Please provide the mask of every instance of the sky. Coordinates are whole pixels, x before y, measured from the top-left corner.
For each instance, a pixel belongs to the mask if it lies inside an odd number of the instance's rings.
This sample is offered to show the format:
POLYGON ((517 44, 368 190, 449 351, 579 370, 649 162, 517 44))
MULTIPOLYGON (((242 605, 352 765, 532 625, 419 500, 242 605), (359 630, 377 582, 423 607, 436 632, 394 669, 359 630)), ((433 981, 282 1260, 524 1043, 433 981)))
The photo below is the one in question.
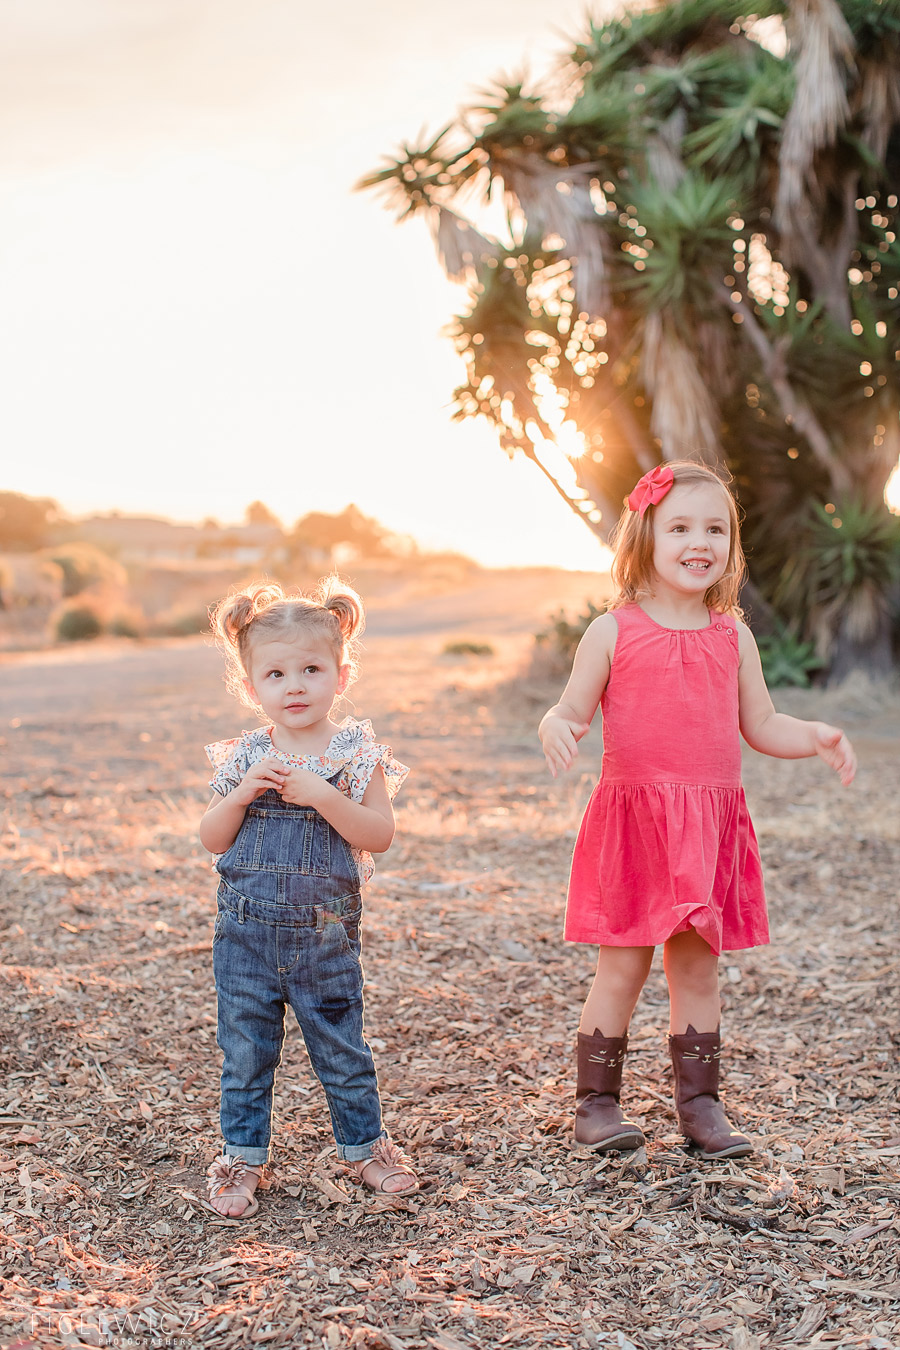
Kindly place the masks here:
POLYGON ((489 565, 603 566, 600 544, 527 461, 509 462, 486 425, 450 421, 450 402, 463 368, 443 330, 465 298, 442 274, 424 221, 397 226, 375 193, 355 193, 352 186, 403 141, 436 131, 501 73, 543 72, 585 26, 585 0, 454 0, 453 5, 390 0, 314 5, 308 0, 0 0, 0 489, 54 498, 73 515, 115 509, 188 520, 240 521, 249 502, 261 498, 288 526, 309 510, 340 511, 349 502, 428 548, 460 550, 489 565))

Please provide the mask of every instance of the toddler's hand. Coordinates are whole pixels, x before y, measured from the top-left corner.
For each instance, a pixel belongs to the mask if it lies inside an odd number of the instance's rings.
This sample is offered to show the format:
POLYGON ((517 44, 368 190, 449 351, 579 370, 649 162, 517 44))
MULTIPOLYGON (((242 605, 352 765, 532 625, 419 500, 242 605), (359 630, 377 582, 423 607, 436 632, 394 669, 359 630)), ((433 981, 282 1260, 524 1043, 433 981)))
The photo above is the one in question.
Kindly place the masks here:
POLYGON ((542 721, 539 733, 546 760, 551 773, 554 778, 561 772, 570 768, 578 754, 577 743, 589 730, 590 723, 579 723, 557 716, 549 716, 542 721))
POLYGON ((848 786, 855 776, 857 764, 856 756, 850 741, 840 729, 823 723, 818 723, 815 732, 815 752, 827 764, 837 772, 844 786, 848 786))
POLYGON ((278 760, 270 757, 252 765, 245 774, 238 787, 233 790, 232 796, 236 801, 249 805, 266 791, 272 789, 280 792, 285 778, 288 773, 288 767, 278 760))
POLYGON ((298 767, 292 767, 287 770, 280 790, 283 800, 291 804, 307 807, 315 807, 322 799, 322 789, 329 786, 326 780, 312 771, 298 767))

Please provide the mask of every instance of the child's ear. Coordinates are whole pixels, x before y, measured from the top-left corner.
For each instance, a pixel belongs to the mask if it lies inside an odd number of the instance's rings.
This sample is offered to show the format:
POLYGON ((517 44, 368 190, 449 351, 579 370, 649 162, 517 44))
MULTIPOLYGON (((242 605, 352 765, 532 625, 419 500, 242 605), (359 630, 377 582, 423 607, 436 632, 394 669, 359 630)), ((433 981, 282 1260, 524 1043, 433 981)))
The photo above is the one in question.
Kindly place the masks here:
POLYGON ((351 669, 349 664, 342 664, 339 669, 337 688, 337 693, 343 693, 347 687, 350 677, 351 669))
POLYGON ((242 681, 244 687, 254 703, 259 704, 260 701, 254 687, 248 677, 244 677, 242 681))

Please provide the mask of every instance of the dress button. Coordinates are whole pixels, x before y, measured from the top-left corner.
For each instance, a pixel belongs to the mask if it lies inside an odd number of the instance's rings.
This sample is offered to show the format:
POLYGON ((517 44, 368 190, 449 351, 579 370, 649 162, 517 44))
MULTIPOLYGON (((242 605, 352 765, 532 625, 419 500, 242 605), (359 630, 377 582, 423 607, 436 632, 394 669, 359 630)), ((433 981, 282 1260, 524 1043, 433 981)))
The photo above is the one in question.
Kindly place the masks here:
POLYGON ((716 630, 721 630, 723 625, 721 623, 717 623, 716 626, 716 630))
POLYGON ((732 628, 728 628, 726 631, 728 636, 733 635, 734 630, 732 628))

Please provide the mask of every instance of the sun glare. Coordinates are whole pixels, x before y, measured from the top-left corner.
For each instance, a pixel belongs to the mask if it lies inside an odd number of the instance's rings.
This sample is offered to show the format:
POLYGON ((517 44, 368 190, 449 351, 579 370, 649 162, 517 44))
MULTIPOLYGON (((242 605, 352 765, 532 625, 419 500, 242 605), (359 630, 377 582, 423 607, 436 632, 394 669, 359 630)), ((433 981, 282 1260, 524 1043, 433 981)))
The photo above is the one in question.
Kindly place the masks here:
POLYGON ((576 459, 585 453, 585 444, 584 437, 574 422, 566 418, 566 406, 562 395, 546 372, 538 372, 533 378, 535 401, 543 419, 552 432, 554 443, 570 461, 576 459))
POLYGON ((889 478, 885 487, 884 497, 890 511, 900 516, 900 461, 898 461, 889 478))
MULTIPOLYGON (((550 377, 544 372, 537 372, 533 384, 535 401, 545 425, 553 434, 548 438, 534 421, 527 421, 525 431, 534 446, 535 455, 567 495, 592 524, 600 523, 601 513, 586 491, 579 485, 574 462, 586 452, 585 439, 573 421, 566 418, 564 400, 550 377)), ((599 554, 596 566, 598 570, 608 570, 612 559, 611 551, 598 541, 599 554)))

